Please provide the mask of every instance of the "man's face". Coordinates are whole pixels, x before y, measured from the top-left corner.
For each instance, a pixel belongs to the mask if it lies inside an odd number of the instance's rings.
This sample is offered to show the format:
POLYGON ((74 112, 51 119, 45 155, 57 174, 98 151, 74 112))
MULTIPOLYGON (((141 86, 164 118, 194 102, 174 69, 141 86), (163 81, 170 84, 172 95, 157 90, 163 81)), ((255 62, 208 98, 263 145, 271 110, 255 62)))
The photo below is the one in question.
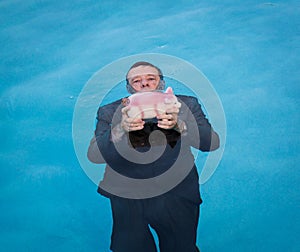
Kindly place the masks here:
POLYGON ((152 91, 156 90, 159 84, 160 79, 158 70, 156 68, 149 66, 137 66, 139 67, 132 68, 128 73, 127 78, 129 82, 129 83, 136 92, 139 92, 152 91))

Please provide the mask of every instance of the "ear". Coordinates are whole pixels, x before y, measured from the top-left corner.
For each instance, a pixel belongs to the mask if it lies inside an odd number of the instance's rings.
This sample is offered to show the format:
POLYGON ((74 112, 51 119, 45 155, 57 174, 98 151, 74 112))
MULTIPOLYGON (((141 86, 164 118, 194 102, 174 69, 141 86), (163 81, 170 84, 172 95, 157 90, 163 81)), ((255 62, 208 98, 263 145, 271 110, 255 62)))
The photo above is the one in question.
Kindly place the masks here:
POLYGON ((165 88, 165 82, 162 78, 159 82, 157 89, 158 90, 164 90, 165 88))
POLYGON ((129 83, 127 80, 126 88, 128 92, 128 93, 133 94, 137 92, 133 89, 133 88, 129 83))
POLYGON ((168 87, 165 92, 166 93, 173 94, 173 91, 171 87, 168 87))

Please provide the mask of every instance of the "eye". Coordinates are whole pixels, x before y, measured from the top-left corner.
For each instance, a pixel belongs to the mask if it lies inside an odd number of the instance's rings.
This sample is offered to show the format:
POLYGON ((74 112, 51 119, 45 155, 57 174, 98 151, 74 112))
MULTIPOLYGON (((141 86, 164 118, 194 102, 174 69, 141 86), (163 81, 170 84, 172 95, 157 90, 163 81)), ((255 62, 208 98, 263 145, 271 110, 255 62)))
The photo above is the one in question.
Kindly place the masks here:
POLYGON ((133 81, 132 79, 132 84, 136 84, 140 83, 140 79, 134 79, 133 81))
POLYGON ((150 81, 155 81, 156 80, 155 77, 148 77, 147 80, 150 81))

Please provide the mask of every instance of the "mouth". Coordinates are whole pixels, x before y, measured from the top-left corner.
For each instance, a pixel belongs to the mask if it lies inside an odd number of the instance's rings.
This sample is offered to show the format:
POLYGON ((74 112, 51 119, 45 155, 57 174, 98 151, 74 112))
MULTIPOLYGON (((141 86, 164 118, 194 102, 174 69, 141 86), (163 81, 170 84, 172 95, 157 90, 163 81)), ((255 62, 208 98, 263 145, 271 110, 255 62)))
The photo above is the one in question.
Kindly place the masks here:
POLYGON ((140 92, 143 92, 152 91, 154 90, 148 87, 144 87, 142 88, 141 88, 140 92))

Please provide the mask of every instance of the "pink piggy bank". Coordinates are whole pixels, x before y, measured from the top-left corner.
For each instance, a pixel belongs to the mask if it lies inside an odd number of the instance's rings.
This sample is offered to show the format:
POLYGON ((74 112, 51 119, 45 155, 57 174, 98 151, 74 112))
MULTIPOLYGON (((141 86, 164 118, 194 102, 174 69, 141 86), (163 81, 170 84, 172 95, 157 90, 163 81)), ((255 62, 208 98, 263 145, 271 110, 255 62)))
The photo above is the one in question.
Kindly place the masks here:
POLYGON ((128 106, 129 108, 127 112, 128 116, 132 118, 138 118, 147 119, 156 117, 159 115, 166 113, 167 109, 175 107, 180 108, 182 103, 179 103, 176 96, 175 96, 171 87, 168 87, 164 93, 159 91, 155 91, 145 92, 136 93, 128 97, 123 99, 122 102, 124 106, 128 106))

